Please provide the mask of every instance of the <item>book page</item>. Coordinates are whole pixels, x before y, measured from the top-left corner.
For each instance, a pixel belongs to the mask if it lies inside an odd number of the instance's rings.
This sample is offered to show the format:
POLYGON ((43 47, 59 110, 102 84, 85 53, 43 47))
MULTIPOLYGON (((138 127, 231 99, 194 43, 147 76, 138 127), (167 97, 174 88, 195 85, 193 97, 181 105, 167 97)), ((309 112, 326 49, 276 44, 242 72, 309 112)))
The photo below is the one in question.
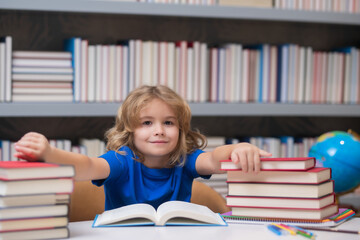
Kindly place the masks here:
POLYGON ((150 222, 156 222, 156 211, 151 205, 147 204, 132 204, 134 205, 130 205, 115 209, 106 211, 99 215, 98 216, 95 223, 94 222, 94 226, 106 225, 110 225, 114 224, 117 225, 121 225, 122 223, 121 222, 125 220, 130 220, 123 223, 125 224, 129 224, 131 219, 136 219, 137 223, 140 217, 141 218, 150 222))
MULTIPOLYGON (((209 224, 217 224, 226 225, 220 216, 212 211, 208 208, 204 206, 190 203, 181 201, 171 201, 161 204, 157 210, 157 218, 158 220, 157 225, 164 225, 168 222, 170 223, 172 218, 175 221, 180 218, 186 218, 209 224)), ((181 223, 185 221, 182 219, 181 223)), ((195 221, 191 221, 192 224, 195 221)))

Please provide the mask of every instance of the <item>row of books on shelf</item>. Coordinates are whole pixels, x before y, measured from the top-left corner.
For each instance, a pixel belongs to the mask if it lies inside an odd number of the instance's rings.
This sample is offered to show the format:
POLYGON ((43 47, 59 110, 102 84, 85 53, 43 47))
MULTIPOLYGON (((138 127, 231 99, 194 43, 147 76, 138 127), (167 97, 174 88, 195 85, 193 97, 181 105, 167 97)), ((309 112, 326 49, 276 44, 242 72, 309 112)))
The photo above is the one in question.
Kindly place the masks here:
MULTIPOLYGON (((331 168, 317 167, 315 158, 307 157, 301 158, 261 158, 261 172, 257 174, 252 174, 244 173, 239 165, 234 163, 230 160, 225 160, 221 161, 221 169, 227 172, 227 178, 228 194, 226 197, 227 204, 232 211, 223 215, 227 221, 241 222, 241 220, 262 223, 266 221, 290 222, 297 225, 333 226, 341 222, 323 220, 340 213, 335 197, 334 188, 335 183, 331 178, 331 168)), ((355 215, 354 211, 349 211, 348 217, 355 215)))
POLYGON ((168 86, 176 91, 189 102, 252 102, 313 103, 360 104, 360 50, 352 46, 328 52, 316 51, 311 48, 292 44, 284 44, 279 46, 264 44, 253 46, 232 43, 215 46, 210 46, 206 43, 185 41, 171 42, 146 41, 133 39, 110 45, 90 45, 88 40, 77 37, 66 40, 64 49, 68 52, 12 51, 11 45, 12 38, 7 35, 5 42, 0 43, 0 83, 0 101, 35 101, 122 102, 131 90, 143 84, 154 85, 160 84, 168 86))
MULTIPOLYGON (((97 157, 105 153, 105 142, 99 139, 80 139, 78 144, 72 144, 71 140, 65 139, 50 139, 49 141, 50 145, 54 146, 60 149, 70 152, 80 153, 86 155, 90 157, 97 157)), ((14 146, 15 142, 8 140, 0 140, 0 161, 6 161, 10 159, 13 161, 18 161, 13 158, 15 151, 14 146)))
POLYGON ((360 0, 298 0, 294 1, 282 0, 274 0, 274 8, 282 9, 286 9, 312 11, 332 12, 355 13, 360 13, 360 0))
MULTIPOLYGON (((228 144, 243 142, 248 142, 257 146, 260 148, 272 153, 272 157, 302 157, 307 156, 310 148, 315 142, 316 138, 297 138, 290 136, 284 136, 279 138, 271 137, 253 137, 237 139, 233 138, 228 138, 220 136, 208 136, 207 138, 208 144, 204 151, 211 151, 216 147, 228 144)), ((73 144, 69 139, 49 139, 49 144, 63 150, 84 154, 91 157, 96 157, 105 153, 106 149, 104 141, 99 139, 80 139, 78 144, 73 144)), ((0 140, 0 160, 12 159, 15 152, 14 145, 15 141, 5 140, 0 140)))
POLYGON ((69 232, 68 228, 70 195, 73 192, 74 182, 73 178, 75 173, 73 166, 59 165, 40 162, 13 161, 7 160, 0 162, 0 239, 48 239, 69 238, 69 232))
POLYGON ((267 8, 286 9, 308 11, 338 12, 351 13, 360 13, 360 0, 291 0, 293 1, 285 0, 220 0, 124 0, 122 1, 140 2, 155 3, 178 4, 203 5, 235 6, 242 7, 256 7, 267 8))

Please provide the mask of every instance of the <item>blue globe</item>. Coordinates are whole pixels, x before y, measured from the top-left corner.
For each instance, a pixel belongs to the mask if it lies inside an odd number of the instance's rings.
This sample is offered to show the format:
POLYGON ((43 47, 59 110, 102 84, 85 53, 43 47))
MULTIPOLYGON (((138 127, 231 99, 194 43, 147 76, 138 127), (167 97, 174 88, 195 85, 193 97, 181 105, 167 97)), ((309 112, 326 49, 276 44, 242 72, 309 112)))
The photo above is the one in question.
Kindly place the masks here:
POLYGON ((334 189, 335 193, 344 193, 354 188, 360 184, 360 141, 353 135, 349 133, 341 131, 333 131, 321 135, 317 140, 317 141, 311 148, 308 156, 316 158, 316 167, 324 167, 331 168, 332 178, 334 181, 334 189))

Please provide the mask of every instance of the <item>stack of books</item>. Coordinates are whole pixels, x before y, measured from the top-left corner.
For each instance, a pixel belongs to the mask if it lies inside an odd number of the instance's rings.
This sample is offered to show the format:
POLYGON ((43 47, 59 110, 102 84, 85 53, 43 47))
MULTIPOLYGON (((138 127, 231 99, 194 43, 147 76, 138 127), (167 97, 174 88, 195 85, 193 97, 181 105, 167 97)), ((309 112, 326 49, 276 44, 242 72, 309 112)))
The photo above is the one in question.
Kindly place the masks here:
POLYGON ((228 206, 231 208, 233 216, 251 217, 281 219, 321 220, 338 213, 338 207, 335 202, 334 183, 331 179, 331 168, 315 167, 315 158, 302 157, 304 158, 261 158, 261 172, 257 174, 251 173, 244 173, 239 165, 234 164, 231 160, 227 160, 221 161, 221 169, 227 172, 228 195, 226 198, 228 206))
POLYGON ((52 164, 40 162, 10 161, 0 162, 0 239, 44 239, 65 238, 69 237, 68 222, 68 214, 70 195, 73 190, 74 183, 73 178, 75 172, 73 166, 52 164))
POLYGON ((70 52, 33 51, 12 51, 12 102, 26 101, 60 101, 71 102, 73 99, 73 79, 72 56, 70 52))

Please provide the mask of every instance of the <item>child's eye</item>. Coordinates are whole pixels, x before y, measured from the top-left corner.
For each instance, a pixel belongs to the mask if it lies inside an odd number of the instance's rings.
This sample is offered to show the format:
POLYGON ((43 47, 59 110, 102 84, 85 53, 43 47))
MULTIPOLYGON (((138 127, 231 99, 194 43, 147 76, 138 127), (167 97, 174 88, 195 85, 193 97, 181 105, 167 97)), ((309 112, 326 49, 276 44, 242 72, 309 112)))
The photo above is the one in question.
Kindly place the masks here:
POLYGON ((150 121, 145 121, 141 124, 146 125, 151 125, 153 123, 150 121))
POLYGON ((171 121, 165 121, 165 125, 172 125, 175 124, 171 121))

